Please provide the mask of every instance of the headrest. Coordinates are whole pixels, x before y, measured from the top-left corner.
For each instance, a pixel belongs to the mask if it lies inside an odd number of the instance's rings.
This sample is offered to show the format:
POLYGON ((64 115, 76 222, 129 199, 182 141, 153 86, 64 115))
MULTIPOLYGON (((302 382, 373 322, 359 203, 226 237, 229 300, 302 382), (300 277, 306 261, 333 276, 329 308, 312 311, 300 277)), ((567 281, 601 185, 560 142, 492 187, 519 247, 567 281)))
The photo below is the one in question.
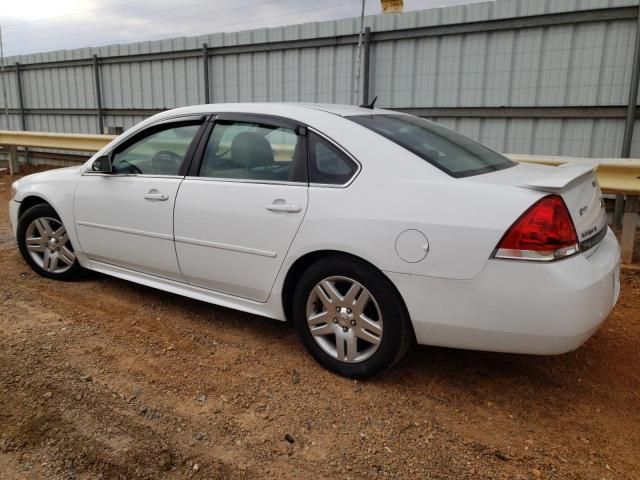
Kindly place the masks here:
POLYGON ((268 141, 260 134, 253 132, 244 132, 235 136, 232 142, 231 149, 231 159, 233 163, 239 167, 246 168, 269 165, 274 162, 274 153, 268 141))

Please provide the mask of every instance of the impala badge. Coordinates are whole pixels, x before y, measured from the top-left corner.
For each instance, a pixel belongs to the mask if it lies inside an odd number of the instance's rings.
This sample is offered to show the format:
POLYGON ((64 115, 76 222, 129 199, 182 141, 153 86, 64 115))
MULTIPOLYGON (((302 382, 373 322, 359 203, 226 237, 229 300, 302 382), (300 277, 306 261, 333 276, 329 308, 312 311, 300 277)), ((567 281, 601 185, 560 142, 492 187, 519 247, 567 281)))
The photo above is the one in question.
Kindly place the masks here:
POLYGON ((582 232, 581 233, 581 238, 585 239, 584 238, 592 234, 597 231, 597 226, 594 226, 590 228, 589 229, 582 232))
POLYGON ((588 208, 589 207, 585 205, 579 209, 579 214, 581 217, 587 212, 588 208))

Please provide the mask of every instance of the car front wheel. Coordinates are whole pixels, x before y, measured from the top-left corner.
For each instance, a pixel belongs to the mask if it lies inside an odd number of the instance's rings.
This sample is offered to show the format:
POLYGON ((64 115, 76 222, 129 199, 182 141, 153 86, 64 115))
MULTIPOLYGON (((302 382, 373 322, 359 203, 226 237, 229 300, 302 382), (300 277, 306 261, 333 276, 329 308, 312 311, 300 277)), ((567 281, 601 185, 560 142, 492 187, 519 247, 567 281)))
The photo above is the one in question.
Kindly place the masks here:
POLYGON ((66 228, 53 208, 45 204, 39 204, 28 209, 19 219, 17 233, 18 246, 23 257, 34 271, 44 277, 62 280, 72 280, 78 277, 82 272, 82 268, 79 264, 69 238, 66 228))
POLYGON ((366 262, 348 256, 336 256, 326 258, 310 267, 302 276, 294 293, 293 306, 293 319, 300 338, 311 355, 326 368, 341 375, 352 378, 364 378, 378 374, 392 366, 404 356, 411 344, 413 337, 407 313, 400 296, 387 277, 366 262))

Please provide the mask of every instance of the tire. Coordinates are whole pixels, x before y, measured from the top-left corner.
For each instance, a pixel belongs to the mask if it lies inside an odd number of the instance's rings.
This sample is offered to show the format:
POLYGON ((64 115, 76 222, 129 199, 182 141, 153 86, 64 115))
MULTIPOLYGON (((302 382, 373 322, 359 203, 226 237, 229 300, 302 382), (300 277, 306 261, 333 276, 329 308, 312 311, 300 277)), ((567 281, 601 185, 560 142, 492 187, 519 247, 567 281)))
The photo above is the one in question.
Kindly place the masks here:
POLYGON ((296 330, 303 344, 314 359, 329 370, 343 376, 356 379, 375 376, 392 367, 406 354, 412 344, 414 337, 409 317, 402 299, 392 283, 384 274, 366 262, 344 255, 335 255, 321 260, 309 267, 303 274, 294 292, 292 314, 296 330))
POLYGON ((84 271, 77 259, 65 228, 55 210, 47 204, 38 204, 28 209, 19 219, 17 231, 17 242, 21 253, 24 259, 34 271, 43 277, 66 281, 71 281, 80 277, 84 271))

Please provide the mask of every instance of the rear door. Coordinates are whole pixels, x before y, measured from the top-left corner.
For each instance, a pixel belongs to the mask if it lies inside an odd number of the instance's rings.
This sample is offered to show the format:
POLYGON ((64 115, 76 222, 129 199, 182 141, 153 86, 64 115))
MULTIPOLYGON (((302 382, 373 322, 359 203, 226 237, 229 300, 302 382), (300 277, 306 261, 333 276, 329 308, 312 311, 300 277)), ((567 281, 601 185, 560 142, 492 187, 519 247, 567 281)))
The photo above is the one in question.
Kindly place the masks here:
POLYGON ((176 201, 174 217, 174 230, 177 256, 180 268, 187 281, 193 285, 228 294, 262 302, 267 300, 275 279, 307 209, 308 187, 306 157, 306 129, 302 126, 283 118, 238 114, 225 114, 220 116, 208 128, 188 176, 181 185, 176 201))

